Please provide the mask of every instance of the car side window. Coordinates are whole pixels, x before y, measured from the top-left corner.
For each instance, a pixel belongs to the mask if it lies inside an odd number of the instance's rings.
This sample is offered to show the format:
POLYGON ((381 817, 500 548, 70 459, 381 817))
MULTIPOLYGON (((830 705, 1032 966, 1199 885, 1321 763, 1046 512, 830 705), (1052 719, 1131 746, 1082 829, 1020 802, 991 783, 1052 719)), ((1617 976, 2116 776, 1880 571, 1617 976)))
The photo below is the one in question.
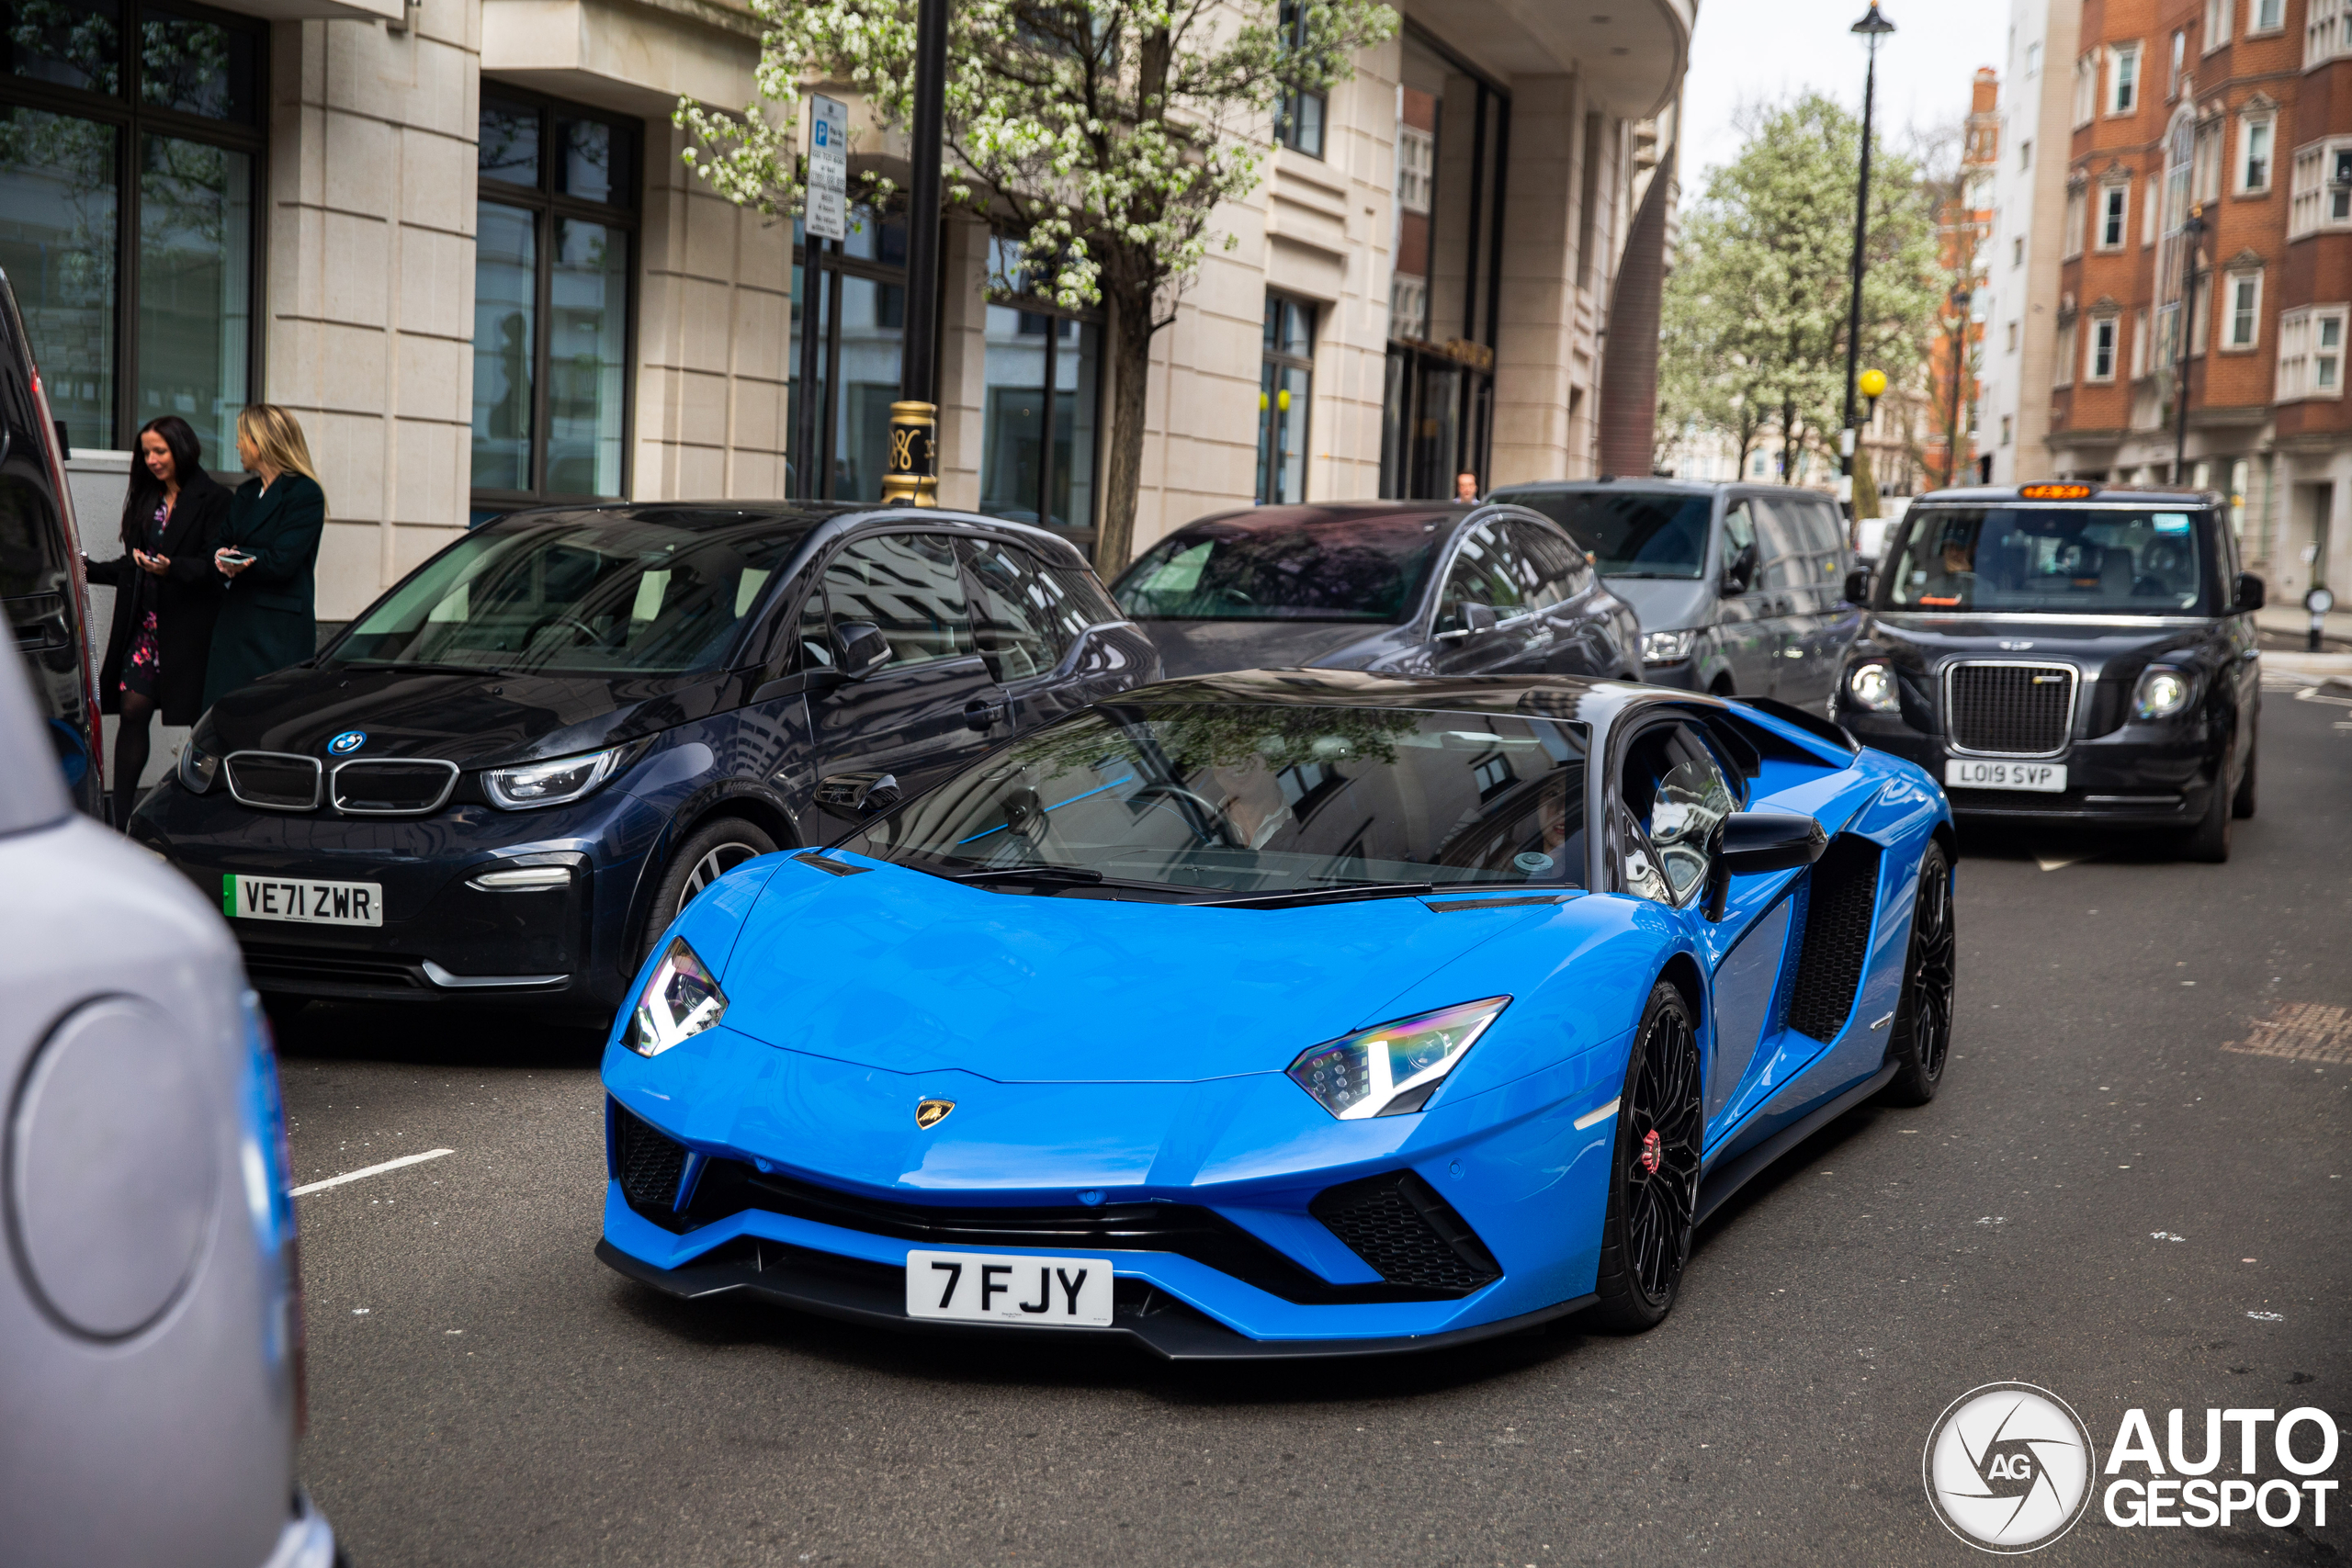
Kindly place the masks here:
POLYGON ((973 625, 979 651, 990 660, 999 681, 1015 682, 1051 672, 1091 620, 1063 581, 1019 547, 989 539, 965 539, 959 544, 973 581, 973 625))
POLYGON ((1817 500, 1804 505, 1799 515, 1808 550, 1812 554, 1815 581, 1821 583, 1837 583, 1842 580, 1847 545, 1844 522, 1832 505, 1817 500))
POLYGON ((1626 849, 1627 890, 1662 902, 1683 903, 1702 885, 1711 863, 1713 840, 1719 826, 1736 806, 1722 766, 1696 726, 1674 723, 1639 735, 1628 749, 1620 783, 1621 800, 1629 821, 1638 829, 1626 849))
MULTIPOLYGON (((1753 502, 1742 500, 1730 502, 1725 512, 1723 525, 1724 545, 1722 558, 1725 574, 1731 573, 1743 555, 1753 550, 1757 547, 1756 507, 1753 502)), ((1736 587, 1734 591, 1744 592, 1758 586, 1760 581, 1760 569, 1754 569, 1746 582, 1736 587)))
POLYGON ((825 569, 823 588, 834 626, 866 621, 880 629, 893 651, 888 668, 973 654, 976 644, 967 595, 951 536, 930 534, 895 534, 865 536, 853 541, 833 557, 825 569))
POLYGON ((1526 562, 1510 547, 1494 522, 1479 524, 1464 536, 1449 575, 1441 604, 1438 629, 1442 632, 1463 630, 1467 626, 1461 609, 1466 604, 1484 604, 1495 610, 1498 619, 1510 619, 1526 609, 1526 562))
POLYGON ((1813 581, 1809 548, 1798 520, 1801 505, 1778 499, 1758 506, 1757 529, 1761 563, 1760 582, 1767 588, 1781 589, 1806 586, 1813 581))
POLYGON ((1589 583, 1590 568, 1584 556, 1563 532, 1520 519, 1509 523, 1509 534, 1518 555, 1529 566, 1534 581, 1527 598, 1532 608, 1544 609, 1582 593, 1589 583))
POLYGON ((787 674, 833 667, 836 661, 822 588, 816 585, 804 596, 793 624, 789 626, 773 670, 775 674, 787 674))

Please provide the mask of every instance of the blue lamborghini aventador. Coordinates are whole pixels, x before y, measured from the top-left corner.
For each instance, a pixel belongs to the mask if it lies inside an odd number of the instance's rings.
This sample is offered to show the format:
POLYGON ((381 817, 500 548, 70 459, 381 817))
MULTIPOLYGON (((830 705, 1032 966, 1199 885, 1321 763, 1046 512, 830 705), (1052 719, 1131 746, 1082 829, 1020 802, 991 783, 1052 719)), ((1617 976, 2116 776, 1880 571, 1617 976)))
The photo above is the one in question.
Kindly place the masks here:
POLYGON ((1132 692, 1003 745, 910 801, 885 777, 849 782, 865 825, 831 849, 762 856, 714 882, 656 942, 606 1050, 608 1185, 600 1256, 620 1272, 679 1297, 734 1292, 893 1328, 1122 1336, 1170 1358, 1300 1357, 1419 1349, 1523 1328, 1575 1311, 1624 1331, 1656 1325, 1677 1299, 1695 1224, 1748 1178, 1830 1119, 1874 1094, 1916 1105, 1936 1093, 1951 1042, 1954 964, 1951 814, 1929 776, 1796 709, 1622 683, 1539 677, 1411 681, 1339 671, 1258 671, 1172 682, 1132 692))

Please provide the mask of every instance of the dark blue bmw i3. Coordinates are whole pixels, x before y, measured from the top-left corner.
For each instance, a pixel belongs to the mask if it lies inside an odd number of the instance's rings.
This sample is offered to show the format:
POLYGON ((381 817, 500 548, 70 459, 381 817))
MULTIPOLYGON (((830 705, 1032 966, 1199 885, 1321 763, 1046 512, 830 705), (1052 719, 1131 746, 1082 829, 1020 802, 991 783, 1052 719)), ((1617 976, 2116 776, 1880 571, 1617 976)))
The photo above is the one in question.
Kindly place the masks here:
POLYGON ((819 503, 678 503, 538 510, 513 514, 469 533, 390 590, 315 658, 223 697, 197 727, 175 773, 140 803, 129 829, 222 902, 257 989, 278 998, 522 1002, 586 1021, 609 1019, 650 940, 709 881, 752 856, 834 839, 899 796, 913 795, 994 743, 1160 675, 1160 659, 1069 542, 1039 528, 973 514, 819 503))

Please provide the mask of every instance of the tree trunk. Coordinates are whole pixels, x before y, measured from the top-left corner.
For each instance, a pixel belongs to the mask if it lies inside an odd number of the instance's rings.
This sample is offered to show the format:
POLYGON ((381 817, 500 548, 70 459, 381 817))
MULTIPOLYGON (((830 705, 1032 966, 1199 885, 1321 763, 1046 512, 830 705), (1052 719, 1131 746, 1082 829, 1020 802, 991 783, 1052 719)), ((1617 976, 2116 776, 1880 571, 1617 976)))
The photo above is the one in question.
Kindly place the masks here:
POLYGON ((1105 290, 1111 309, 1112 409, 1104 473, 1104 491, 1094 552, 1096 572, 1107 581, 1127 565, 1133 554, 1145 435, 1151 341, 1151 300, 1148 291, 1136 299, 1127 290, 1105 290))

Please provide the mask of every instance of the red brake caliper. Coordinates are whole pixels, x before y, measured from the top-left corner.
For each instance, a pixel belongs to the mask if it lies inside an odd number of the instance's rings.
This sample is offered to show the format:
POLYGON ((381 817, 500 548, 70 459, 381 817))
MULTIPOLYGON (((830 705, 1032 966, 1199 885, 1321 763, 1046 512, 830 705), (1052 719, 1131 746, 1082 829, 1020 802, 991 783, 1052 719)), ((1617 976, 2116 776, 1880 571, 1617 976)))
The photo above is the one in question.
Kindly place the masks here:
POLYGON ((1657 1129, 1653 1128, 1644 1135, 1638 1158, 1645 1172, 1655 1174, 1659 1168, 1662 1162, 1662 1140, 1657 1129))

